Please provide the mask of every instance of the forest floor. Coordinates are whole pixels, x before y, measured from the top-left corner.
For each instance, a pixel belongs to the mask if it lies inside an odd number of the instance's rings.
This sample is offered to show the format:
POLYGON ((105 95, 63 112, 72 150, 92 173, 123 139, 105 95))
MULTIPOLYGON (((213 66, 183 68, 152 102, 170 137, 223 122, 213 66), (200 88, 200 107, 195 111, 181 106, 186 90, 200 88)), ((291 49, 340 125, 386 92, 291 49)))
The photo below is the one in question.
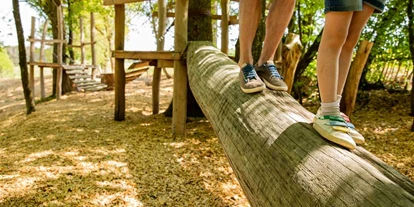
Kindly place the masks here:
MULTIPOLYGON (((65 94, 60 101, 53 100, 37 104, 35 113, 26 117, 24 101, 20 79, 0 79, 0 206, 219 206, 249 206, 214 132, 208 120, 201 118, 190 118, 187 126, 188 132, 187 138, 174 138, 171 134, 171 119, 161 114, 151 116, 151 87, 146 85, 144 80, 135 80, 126 86, 126 120, 122 122, 113 122, 114 104, 114 91, 65 94)), ((414 117, 409 116, 409 94, 390 94, 385 91, 362 92, 353 117, 354 123, 367 140, 363 147, 414 181, 414 132, 409 131, 414 117)), ((163 79, 161 85, 160 110, 164 111, 170 103, 172 95, 172 79, 163 79)), ((317 103, 305 100, 305 106, 312 112, 316 111, 317 103)), ((49 76, 46 82, 47 94, 51 94, 51 80, 49 76)), ((36 95, 39 93, 38 81, 36 95)))

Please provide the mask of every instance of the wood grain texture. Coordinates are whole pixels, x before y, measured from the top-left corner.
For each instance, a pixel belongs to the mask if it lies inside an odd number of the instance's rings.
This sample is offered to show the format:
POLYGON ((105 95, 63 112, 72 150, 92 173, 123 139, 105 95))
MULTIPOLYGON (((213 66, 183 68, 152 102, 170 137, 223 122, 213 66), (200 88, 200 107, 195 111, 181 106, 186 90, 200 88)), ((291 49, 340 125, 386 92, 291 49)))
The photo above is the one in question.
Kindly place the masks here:
POLYGON ((311 125, 313 114, 305 109, 287 93, 267 90, 256 94, 244 94, 239 87, 238 78, 239 69, 236 63, 231 60, 208 42, 191 42, 188 47, 187 58, 188 77, 191 89, 200 106, 212 125, 224 149, 230 163, 242 187, 245 194, 252 206, 358 206, 371 207, 408 206, 414 206, 414 194, 408 190, 414 186, 412 182, 402 175, 394 170, 393 175, 396 179, 390 178, 389 174, 371 163, 372 159, 367 159, 359 155, 370 155, 360 147, 352 152, 327 141, 318 135, 311 125), (405 187, 396 182, 398 179, 406 182, 405 187))

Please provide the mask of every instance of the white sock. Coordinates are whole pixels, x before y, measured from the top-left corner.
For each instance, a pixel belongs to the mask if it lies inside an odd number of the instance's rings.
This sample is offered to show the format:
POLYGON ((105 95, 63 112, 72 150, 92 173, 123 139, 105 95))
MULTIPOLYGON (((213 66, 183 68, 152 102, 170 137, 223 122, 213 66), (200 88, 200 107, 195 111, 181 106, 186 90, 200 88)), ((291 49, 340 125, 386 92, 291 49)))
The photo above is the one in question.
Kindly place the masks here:
POLYGON ((325 103, 321 103, 321 111, 320 115, 322 116, 329 115, 340 115, 339 101, 334 101, 336 102, 325 103))
POLYGON ((342 96, 337 94, 337 102, 339 102, 340 103, 342 96))

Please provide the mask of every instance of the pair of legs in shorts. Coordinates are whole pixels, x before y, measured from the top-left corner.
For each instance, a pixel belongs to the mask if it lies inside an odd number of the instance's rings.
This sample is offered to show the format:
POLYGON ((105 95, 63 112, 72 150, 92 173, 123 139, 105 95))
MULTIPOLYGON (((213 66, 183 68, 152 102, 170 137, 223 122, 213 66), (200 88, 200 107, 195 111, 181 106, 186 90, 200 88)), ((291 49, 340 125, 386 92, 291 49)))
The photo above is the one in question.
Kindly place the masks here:
POLYGON ((325 138, 349 149, 354 149, 357 143, 364 143, 364 139, 355 129, 346 116, 340 114, 339 107, 340 100, 351 63, 353 49, 356 45, 359 39, 362 30, 366 24, 370 16, 375 12, 381 12, 384 8, 384 0, 325 0, 325 25, 321 41, 318 52, 317 63, 317 70, 318 82, 321 99, 321 106, 316 115, 314 121, 314 128, 325 138))

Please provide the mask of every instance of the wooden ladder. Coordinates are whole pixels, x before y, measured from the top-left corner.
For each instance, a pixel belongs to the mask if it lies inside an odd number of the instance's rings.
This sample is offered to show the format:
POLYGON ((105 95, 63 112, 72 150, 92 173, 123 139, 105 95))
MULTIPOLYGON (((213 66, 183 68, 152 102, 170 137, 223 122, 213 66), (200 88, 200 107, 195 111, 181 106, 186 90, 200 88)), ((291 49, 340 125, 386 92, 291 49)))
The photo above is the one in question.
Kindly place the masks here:
POLYGON ((107 85, 92 79, 91 75, 90 75, 85 71, 85 67, 82 65, 62 65, 63 68, 69 76, 69 77, 76 85, 76 86, 84 91, 96 91, 105 90, 107 87, 107 85))

